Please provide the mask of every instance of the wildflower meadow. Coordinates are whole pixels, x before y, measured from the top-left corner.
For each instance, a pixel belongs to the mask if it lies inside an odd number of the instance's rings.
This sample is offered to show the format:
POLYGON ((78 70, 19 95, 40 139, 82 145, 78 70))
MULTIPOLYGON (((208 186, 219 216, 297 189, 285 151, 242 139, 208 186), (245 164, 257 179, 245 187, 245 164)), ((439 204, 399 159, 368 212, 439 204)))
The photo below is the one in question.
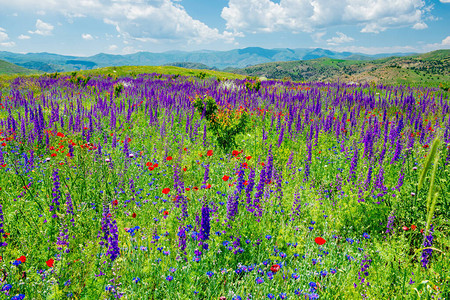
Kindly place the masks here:
POLYGON ((0 88, 0 299, 361 299, 450 299, 449 223, 450 211, 450 112, 449 93, 436 88, 312 82, 260 81, 254 78, 230 80, 159 74, 137 74, 121 77, 110 75, 87 77, 75 74, 69 75, 54 74, 11 79, 0 88))

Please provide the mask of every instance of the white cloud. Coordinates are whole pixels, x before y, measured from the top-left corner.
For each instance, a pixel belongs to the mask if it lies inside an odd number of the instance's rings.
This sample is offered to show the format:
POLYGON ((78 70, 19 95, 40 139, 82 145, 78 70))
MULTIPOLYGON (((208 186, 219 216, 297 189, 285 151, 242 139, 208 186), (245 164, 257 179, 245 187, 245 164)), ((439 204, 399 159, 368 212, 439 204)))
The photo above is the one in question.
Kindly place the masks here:
POLYGON ((108 50, 113 51, 117 50, 118 46, 116 45, 110 45, 108 48, 108 50))
POLYGON ((336 45, 353 41, 355 40, 353 38, 348 36, 341 32, 336 32, 337 36, 331 38, 327 40, 329 46, 330 45, 336 45))
POLYGON ((0 42, 2 42, 8 40, 9 38, 8 33, 7 35, 6 30, 0 27, 0 42))
POLYGON ((10 47, 15 46, 15 43, 13 41, 9 41, 9 37, 5 29, 0 27, 0 46, 6 47, 10 47))
POLYGON ((0 43, 0 46, 8 47, 12 47, 16 45, 15 42, 11 41, 7 42, 4 42, 0 43))
POLYGON ((30 36, 21 34, 21 35, 18 36, 18 39, 23 40, 30 39, 31 37, 30 36))
POLYGON ((27 31, 31 34, 36 34, 46 36, 51 35, 54 28, 54 26, 48 23, 43 22, 42 20, 38 19, 36 22, 36 30, 34 31, 27 31))
POLYGON ((450 46, 450 36, 447 36, 446 38, 442 40, 442 45, 445 46, 450 46))
POLYGON ((418 30, 420 30, 428 28, 427 24, 424 23, 424 22, 421 22, 414 24, 415 25, 411 28, 418 30))
POLYGON ((318 29, 334 25, 355 25, 361 27, 361 32, 376 33, 392 27, 407 26, 416 26, 416 29, 422 29, 425 25, 423 21, 430 8, 421 0, 344 0, 340 1, 330 0, 280 0, 278 4, 270 0, 229 0, 228 6, 223 9, 221 15, 226 21, 227 30, 250 32, 269 32, 285 30, 311 32, 318 29))
POLYGON ((93 40, 94 39, 92 35, 90 34, 83 34, 81 35, 84 40, 93 40))
POLYGON ((236 35, 234 32, 225 31, 220 33, 218 29, 210 27, 204 23, 191 17, 184 8, 179 0, 140 0, 136 1, 126 0, 81 0, 77 1, 67 0, 42 0, 38 1, 32 0, 0 0, 0 6, 8 6, 21 9, 25 7, 34 11, 44 10, 49 14, 53 12, 59 13, 65 16, 68 22, 72 22, 72 19, 76 17, 92 17, 103 21, 114 26, 121 38, 140 41, 154 41, 155 39, 169 41, 184 41, 187 43, 206 43, 216 41, 221 41, 232 42, 236 35))
POLYGON ((440 0, 441 3, 450 3, 450 0, 440 0))

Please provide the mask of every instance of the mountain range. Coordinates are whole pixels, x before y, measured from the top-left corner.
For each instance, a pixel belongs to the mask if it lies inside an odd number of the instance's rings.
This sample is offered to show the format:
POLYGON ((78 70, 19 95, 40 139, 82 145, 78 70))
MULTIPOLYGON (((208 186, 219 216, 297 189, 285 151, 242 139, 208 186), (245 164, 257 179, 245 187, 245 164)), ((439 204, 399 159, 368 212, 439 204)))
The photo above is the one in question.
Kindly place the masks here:
POLYGON ((0 59, 28 69, 36 70, 49 73, 82 70, 86 70, 111 66, 142 66, 146 65, 159 66, 164 65, 183 66, 187 65, 192 68, 205 69, 218 69, 223 70, 229 68, 243 68, 254 65, 265 63, 285 61, 310 60, 325 57, 334 59, 355 60, 361 61, 366 60, 370 60, 392 56, 403 56, 413 54, 411 53, 394 53, 370 55, 358 53, 346 52, 338 52, 320 48, 311 49, 307 48, 289 49, 290 48, 267 49, 256 47, 251 47, 242 49, 236 49, 228 51, 212 51, 208 50, 188 52, 178 51, 172 51, 160 53, 145 52, 123 55, 115 55, 102 53, 87 57, 71 56, 48 53, 30 53, 24 54, 0 51, 0 59))

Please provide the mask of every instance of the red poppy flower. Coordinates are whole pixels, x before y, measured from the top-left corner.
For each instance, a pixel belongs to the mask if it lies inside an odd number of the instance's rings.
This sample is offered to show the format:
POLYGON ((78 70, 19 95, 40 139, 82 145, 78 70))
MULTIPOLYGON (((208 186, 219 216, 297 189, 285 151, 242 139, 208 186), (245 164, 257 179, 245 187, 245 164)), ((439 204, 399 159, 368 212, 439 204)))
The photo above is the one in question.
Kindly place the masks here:
POLYGON ((270 270, 274 273, 278 272, 280 268, 280 265, 276 264, 275 264, 271 266, 270 270))
POLYGON ((184 151, 187 151, 187 148, 184 148, 184 151))
POLYGON ((58 132, 57 135, 59 137, 64 137, 64 134, 60 132, 58 132))
POLYGON ((208 150, 207 152, 207 156, 212 156, 213 155, 213 151, 212 150, 208 150))
POLYGON ((211 184, 207 184, 206 189, 207 189, 211 188, 211 184))
POLYGON ((411 230, 414 230, 418 227, 416 225, 411 225, 411 230))
POLYGON ((54 157, 58 155, 56 153, 52 153, 51 156, 54 157))
POLYGON ((244 183, 244 186, 246 186, 248 185, 248 181, 244 181, 243 185, 244 183))
POLYGON ((172 160, 172 158, 173 157, 169 156, 165 159, 168 161, 172 160))
POLYGON ((48 259, 50 260, 46 261, 47 266, 51 268, 54 266, 54 259, 48 259))
POLYGON ((237 156, 240 152, 236 150, 233 150, 232 153, 233 156, 237 156))
POLYGON ((247 156, 246 159, 249 160, 253 157, 251 156, 247 156))
POLYGON ((152 163, 151 162, 147 162, 146 165, 148 167, 152 165, 152 163))
POLYGON ((165 216, 169 215, 169 212, 168 211, 164 211, 163 214, 165 216))
POLYGON ((159 165, 157 163, 152 166, 155 168, 157 168, 159 165))
POLYGON ((22 256, 17 259, 15 260, 21 261, 23 263, 27 262, 26 261, 26 257, 24 256, 22 256))
POLYGON ((107 215, 107 217, 111 217, 112 216, 109 212, 107 215))
POLYGON ((187 170, 186 166, 185 168, 184 166, 183 171, 186 172, 187 170))
POLYGON ((198 187, 196 186, 195 186, 192 188, 196 191, 198 191, 198 187))
POLYGON ((164 188, 162 191, 162 193, 167 194, 170 192, 170 188, 164 188))
POLYGON ((227 181, 229 178, 229 176, 225 175, 222 177, 223 181, 227 181))
POLYGON ((134 212, 133 211, 132 218, 136 218, 136 213, 134 212))
POLYGON ((403 226, 402 229, 404 231, 408 231, 409 229, 409 227, 405 226, 403 226))
POLYGON ((118 200, 117 199, 113 201, 113 205, 115 206, 118 205, 118 200))
POLYGON ((155 168, 153 166, 149 166, 148 169, 150 171, 151 171, 155 168))
POLYGON ((244 162, 242 165, 243 168, 247 169, 248 168, 248 164, 244 162))
POLYGON ((326 243, 326 240, 324 238, 320 237, 316 237, 315 239, 315 243, 319 245, 322 245, 326 243))
POLYGON ((186 191, 190 191, 190 188, 186 188, 186 191))

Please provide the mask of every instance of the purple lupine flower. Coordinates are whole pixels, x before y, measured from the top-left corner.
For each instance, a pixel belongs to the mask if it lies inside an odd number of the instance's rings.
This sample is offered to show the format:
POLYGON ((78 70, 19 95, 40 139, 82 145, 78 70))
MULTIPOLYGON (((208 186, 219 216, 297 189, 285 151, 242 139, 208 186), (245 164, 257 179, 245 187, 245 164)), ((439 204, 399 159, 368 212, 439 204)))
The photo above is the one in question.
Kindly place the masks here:
POLYGON ((66 200, 67 214, 70 218, 71 216, 70 222, 71 222, 73 226, 75 226, 74 213, 73 205, 70 193, 66 193, 66 200))
POLYGON ((391 161, 391 164, 397 161, 398 160, 399 160, 402 149, 402 147, 401 138, 398 138, 397 141, 395 151, 393 157, 391 161))
POLYGON ((364 183, 365 188, 368 189, 370 185, 372 176, 372 170, 373 172, 372 165, 369 165, 369 166, 366 179, 364 183))
POLYGON ((387 189, 384 185, 384 168, 382 167, 380 167, 375 183, 375 188, 380 189, 378 190, 386 191, 387 189))
POLYGON ((384 159, 386 151, 386 146, 385 143, 379 157, 379 163, 381 166, 384 159))
POLYGON ((66 253, 70 252, 68 238, 69 237, 68 232, 67 224, 63 224, 60 230, 60 232, 57 238, 57 243, 56 241, 57 248, 60 252, 65 246, 66 250, 66 253))
POLYGON ((265 173, 266 179, 266 183, 270 183, 271 179, 272 179, 273 165, 273 164, 272 145, 270 145, 267 158, 266 172, 265 173))
POLYGON ((100 240, 99 244, 102 246, 107 247, 108 245, 108 237, 110 233, 110 219, 111 215, 109 211, 109 207, 105 202, 103 205, 103 212, 101 222, 101 232, 100 230, 97 237, 101 239, 100 240))
POLYGON ((74 156, 74 148, 72 144, 70 142, 68 145, 68 152, 71 158, 72 157, 74 156))
POLYGON ((99 142, 97 146, 97 154, 98 156, 102 156, 102 151, 101 142, 99 142))
POLYGON ((404 172, 402 168, 400 175, 398 179, 397 185, 394 189, 399 191, 400 193, 400 189, 403 184, 404 178, 404 172))
POLYGON ((112 148, 116 148, 117 146, 117 138, 115 133, 114 133, 112 141, 112 146, 111 144, 112 148))
POLYGON ((180 226, 177 234, 179 238, 179 241, 178 246, 181 250, 183 252, 185 250, 187 241, 186 232, 183 226, 180 226))
POLYGON ((110 222, 108 242, 109 246, 107 253, 110 257, 111 261, 114 261, 120 254, 120 249, 118 245, 119 243, 119 239, 117 225, 116 220, 113 220, 113 222, 110 222))
POLYGON ((0 148, 0 164, 3 164, 1 165, 5 164, 3 153, 3 152, 0 148))
POLYGON ((283 141, 285 126, 282 126, 281 129, 278 140, 278 148, 280 147, 283 141))
POLYGON ((248 180, 248 184, 246 188, 247 206, 250 206, 252 203, 251 194, 255 184, 255 170, 253 167, 250 171, 248 180))
MULTIPOLYGON (((59 201, 60 197, 60 180, 58 172, 58 168, 53 171, 53 190, 52 197, 53 195, 52 203, 50 206, 50 212, 55 211, 59 211, 59 207, 60 205, 59 201)), ((57 216, 55 212, 54 213, 52 216, 54 218, 58 217, 57 216)))
MULTIPOLYGON (((1 204, 0 205, 0 237, 5 233, 4 230, 4 223, 3 208, 1 204)), ((0 242, 0 247, 6 247, 7 245, 7 243, 5 242, 0 242)))
MULTIPOLYGON (((423 269, 424 268, 428 268, 429 260, 431 258, 433 250, 431 249, 424 249, 422 252, 422 257, 421 261, 423 269)), ((435 226, 431 225, 427 236, 425 236, 423 244, 423 248, 427 248, 432 246, 433 242, 433 237, 434 227, 435 226)))
POLYGON ((227 219, 229 220, 233 220, 238 211, 238 202, 233 195, 229 195, 228 197, 227 206, 227 219))
POLYGON ((126 156, 127 157, 129 157, 129 147, 128 136, 126 136, 125 139, 124 143, 123 152, 126 156))
POLYGON ((45 141, 46 147, 48 148, 50 143, 49 138, 49 134, 50 133, 46 132, 45 141))
POLYGON ((209 178, 209 173, 210 169, 209 168, 209 164, 206 164, 204 167, 205 169, 203 182, 201 183, 206 184, 209 178))
POLYGON ((201 211, 202 215, 201 221, 200 232, 200 239, 204 241, 205 240, 209 239, 210 229, 210 210, 207 204, 204 204, 201 211))
POLYGON ((388 218, 388 222, 386 228, 387 226, 386 233, 390 233, 394 234, 393 228, 394 228, 393 224, 395 219, 395 216, 393 211, 388 218))
POLYGON ((291 169, 293 161, 294 151, 291 151, 291 153, 288 159, 287 166, 290 170, 291 169))
POLYGON ((116 127, 116 119, 115 110, 113 109, 111 109, 110 126, 111 131, 115 131, 116 127))
POLYGON ((179 195, 183 194, 185 189, 184 187, 184 183, 181 178, 180 175, 180 168, 179 164, 175 164, 173 167, 173 174, 174 184, 174 188, 177 192, 179 195))

